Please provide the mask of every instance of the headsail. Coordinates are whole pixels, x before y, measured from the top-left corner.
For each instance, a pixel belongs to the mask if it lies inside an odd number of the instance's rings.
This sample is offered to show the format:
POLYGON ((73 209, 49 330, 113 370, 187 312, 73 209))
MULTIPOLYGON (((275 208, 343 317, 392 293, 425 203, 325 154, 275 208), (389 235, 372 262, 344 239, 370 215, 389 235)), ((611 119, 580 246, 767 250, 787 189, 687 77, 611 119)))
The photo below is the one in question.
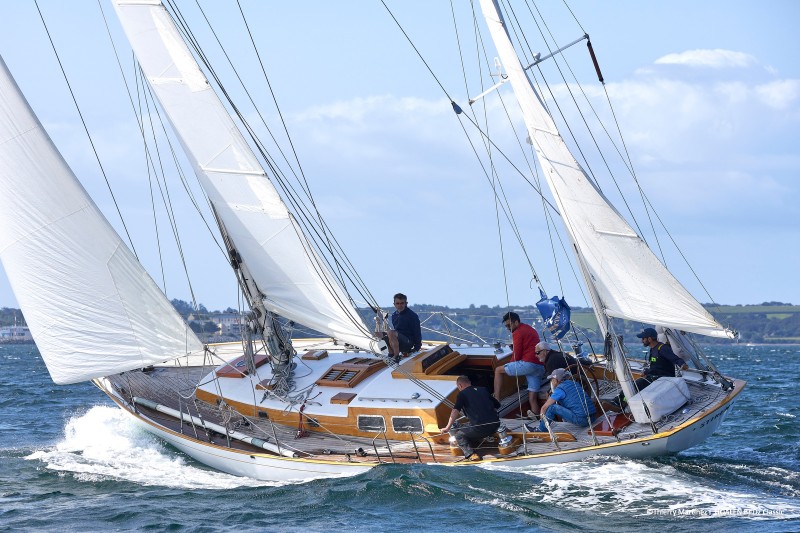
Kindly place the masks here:
POLYGON ((173 359, 193 351, 202 352, 203 346, 93 203, 51 141, 21 93, 5 64, 0 57, 0 189, 0 256, 12 287, 52 378, 57 383, 73 383, 173 359))
POLYGON ((641 238, 615 209, 585 173, 570 152, 539 97, 532 86, 507 35, 505 27, 493 0, 480 0, 483 12, 502 63, 521 107, 529 135, 568 232, 577 251, 586 282, 594 287, 602 309, 593 301, 596 313, 651 324, 657 324, 709 336, 726 337, 731 336, 674 277, 658 259, 641 238))
POLYGON ((196 63, 161 1, 136 1, 115 0, 114 5, 138 60, 193 164, 196 174, 243 261, 265 296, 264 303, 268 310, 364 349, 371 349, 374 343, 344 291, 319 258, 283 202, 250 148, 196 63))

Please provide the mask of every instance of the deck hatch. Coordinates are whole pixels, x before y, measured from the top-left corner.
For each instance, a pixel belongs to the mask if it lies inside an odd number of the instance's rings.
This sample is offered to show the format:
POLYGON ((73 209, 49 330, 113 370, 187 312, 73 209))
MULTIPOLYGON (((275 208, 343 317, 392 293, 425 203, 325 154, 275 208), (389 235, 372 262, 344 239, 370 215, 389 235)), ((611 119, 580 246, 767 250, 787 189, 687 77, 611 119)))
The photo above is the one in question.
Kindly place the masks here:
POLYGON ((315 384, 322 386, 347 387, 353 387, 367 377, 385 366, 381 360, 374 358, 356 357, 345 361, 332 365, 315 384))

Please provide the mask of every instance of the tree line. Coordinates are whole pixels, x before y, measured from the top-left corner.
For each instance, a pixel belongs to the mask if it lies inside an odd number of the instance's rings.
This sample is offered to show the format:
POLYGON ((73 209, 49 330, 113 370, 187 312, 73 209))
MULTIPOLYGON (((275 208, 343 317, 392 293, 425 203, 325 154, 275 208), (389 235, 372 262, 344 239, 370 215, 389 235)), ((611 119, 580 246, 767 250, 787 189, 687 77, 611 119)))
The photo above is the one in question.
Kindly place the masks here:
MULTIPOLYGON (((541 316, 535 306, 503 306, 473 305, 463 308, 426 304, 411 304, 412 308, 418 313, 423 324, 423 337, 427 339, 488 344, 499 342, 508 342, 510 337, 501 320, 503 314, 509 311, 517 312, 524 321, 534 325, 541 334, 543 329, 541 316)), ((800 343, 800 307, 787 303, 772 301, 754 305, 732 305, 704 304, 705 308, 723 325, 737 331, 739 342, 758 343, 800 343)), ((233 308, 210 311, 202 304, 195 306, 183 300, 173 299, 172 303, 178 313, 186 319, 192 329, 203 338, 216 331, 217 326, 213 319, 215 315, 239 312, 233 308)), ((602 343, 594 314, 591 308, 575 308, 571 309, 571 319, 575 326, 565 339, 569 343, 579 341, 585 343, 602 343)), ((628 342, 635 342, 635 335, 643 328, 651 325, 615 319, 614 329, 628 342)), ((19 309, 4 307, 0 309, 0 327, 25 324, 24 317, 19 309)), ((312 336, 318 333, 292 323, 294 336, 312 336)), ((374 325, 374 313, 369 309, 359 309, 360 313, 366 324, 374 325)), ((704 343, 718 343, 731 342, 725 339, 702 338, 704 343)))

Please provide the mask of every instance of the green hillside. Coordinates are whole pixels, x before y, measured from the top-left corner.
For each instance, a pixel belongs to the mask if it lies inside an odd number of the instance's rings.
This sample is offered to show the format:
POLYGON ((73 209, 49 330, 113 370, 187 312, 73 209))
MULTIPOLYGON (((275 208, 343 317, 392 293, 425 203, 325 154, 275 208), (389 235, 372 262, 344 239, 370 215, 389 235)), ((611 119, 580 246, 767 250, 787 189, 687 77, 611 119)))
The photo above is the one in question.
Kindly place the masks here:
MULTIPOLYGON (((411 304, 412 308, 420 315, 424 329, 424 337, 433 340, 458 340, 468 342, 495 342, 508 340, 508 335, 500 320, 503 314, 509 310, 517 312, 525 322, 534 323, 541 332, 541 318, 535 306, 504 306, 472 305, 466 308, 451 308, 446 306, 423 304, 411 304)), ((706 309, 723 325, 739 332, 739 341, 755 343, 800 343, 800 306, 779 302, 767 302, 757 305, 705 305, 706 309)), ((588 308, 573 308, 571 317, 580 341, 601 342, 594 313, 588 308)), ((176 309, 186 318, 190 313, 195 316, 192 325, 199 331, 213 331, 215 325, 209 321, 209 317, 221 311, 207 311, 202 305, 199 312, 193 312, 189 303, 173 300, 176 309)), ((8 307, 0 309, 0 327, 6 327, 17 323, 24 326, 24 318, 20 310, 8 307)), ((649 325, 619 320, 615 327, 627 341, 634 342, 636 332, 649 325)), ((366 323, 372 324, 373 316, 371 311, 362 308, 361 313, 366 323)), ((725 339, 704 339, 702 341, 712 343, 731 342, 725 339)), ((225 312, 236 312, 229 307, 225 312)), ((297 335, 304 330, 297 328, 297 335)))

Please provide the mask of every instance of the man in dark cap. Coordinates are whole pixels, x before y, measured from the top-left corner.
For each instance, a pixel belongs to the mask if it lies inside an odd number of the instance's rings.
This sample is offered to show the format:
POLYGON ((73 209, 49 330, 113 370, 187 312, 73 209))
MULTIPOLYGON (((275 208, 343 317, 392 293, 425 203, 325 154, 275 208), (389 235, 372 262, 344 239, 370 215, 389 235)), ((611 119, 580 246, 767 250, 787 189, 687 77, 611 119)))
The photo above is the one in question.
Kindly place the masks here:
MULTIPOLYGON (((669 344, 659 342, 657 338, 658 334, 654 328, 646 328, 636 336, 641 339, 643 346, 649 347, 648 366, 643 372, 643 376, 634 381, 634 386, 635 393, 639 392, 644 389, 661 376, 675 377, 675 367, 685 367, 685 363, 683 359, 674 354, 669 344)), ((624 393, 622 393, 610 404, 620 407, 627 403, 624 393)))
POLYGON ((649 366, 644 372, 644 376, 635 381, 636 391, 641 391, 661 376, 675 377, 675 366, 682 367, 686 364, 681 358, 674 354, 669 344, 659 342, 657 338, 657 331, 653 328, 646 328, 636 336, 642 340, 642 345, 650 348, 648 360, 649 366))

